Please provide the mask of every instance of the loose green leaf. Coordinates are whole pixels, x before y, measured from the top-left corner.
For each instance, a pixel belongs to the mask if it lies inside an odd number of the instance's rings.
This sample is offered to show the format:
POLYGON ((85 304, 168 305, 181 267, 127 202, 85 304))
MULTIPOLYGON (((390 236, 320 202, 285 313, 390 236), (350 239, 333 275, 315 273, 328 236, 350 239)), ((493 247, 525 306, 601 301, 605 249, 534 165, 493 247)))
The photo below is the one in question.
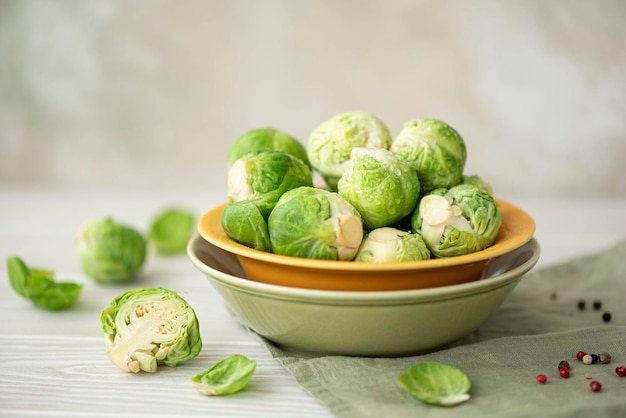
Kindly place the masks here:
POLYGON ((248 384, 254 373, 256 366, 256 362, 240 354, 235 354, 214 364, 214 365, 191 379, 199 392, 207 396, 232 394, 241 390, 248 384))
POLYGON ((468 400, 471 396, 468 392, 471 386, 469 378, 462 371, 456 367, 437 362, 432 361, 417 364, 413 366, 399 376, 398 381, 402 388, 414 397, 428 404, 435 404, 445 406, 453 406, 468 400))
POLYGON ((15 256, 7 258, 7 269, 10 283, 15 292, 25 299, 30 301, 37 306, 50 310, 59 310, 68 308, 72 306, 78 298, 82 290, 83 285, 70 282, 54 282, 54 272, 49 270, 37 269, 29 269, 22 259, 15 256))
POLYGON ((180 208, 168 208, 156 216, 150 227, 148 235, 148 240, 153 247, 157 254, 177 254, 182 253, 186 250, 187 244, 195 228, 195 216, 191 211, 180 208))

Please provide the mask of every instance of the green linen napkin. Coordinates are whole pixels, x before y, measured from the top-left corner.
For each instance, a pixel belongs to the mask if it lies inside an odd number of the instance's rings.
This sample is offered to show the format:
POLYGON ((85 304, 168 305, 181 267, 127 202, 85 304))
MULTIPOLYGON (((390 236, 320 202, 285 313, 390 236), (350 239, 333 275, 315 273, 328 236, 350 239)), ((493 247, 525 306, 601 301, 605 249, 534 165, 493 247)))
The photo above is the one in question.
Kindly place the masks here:
POLYGON ((524 417, 528 416, 571 417, 609 417, 626 416, 626 377, 619 377, 615 372, 615 366, 626 365, 626 240, 604 251, 530 273, 520 283, 504 304, 478 330, 445 349, 422 355, 399 358, 373 358, 334 356, 306 358, 288 353, 263 338, 258 336, 273 357, 291 373, 300 385, 338 417, 445 417, 449 416, 478 417, 524 417), (430 406, 410 396, 397 383, 398 376, 414 364, 425 361, 437 361, 458 367, 467 374, 472 383, 470 400, 454 407, 430 406), (580 350, 590 353, 609 352, 612 356, 611 363, 586 365, 575 357, 580 350), (571 365, 571 376, 566 379, 559 377, 558 363, 566 359, 571 365), (588 385, 592 379, 600 381, 604 387, 598 392, 593 392, 588 385), (539 384, 535 378, 541 372, 549 378, 547 384, 539 384), (611 320, 607 322, 601 316, 606 312, 611 312, 611 320), (579 305, 580 300, 586 302, 583 310, 579 305), (598 301, 602 306, 594 308, 594 301, 598 301))

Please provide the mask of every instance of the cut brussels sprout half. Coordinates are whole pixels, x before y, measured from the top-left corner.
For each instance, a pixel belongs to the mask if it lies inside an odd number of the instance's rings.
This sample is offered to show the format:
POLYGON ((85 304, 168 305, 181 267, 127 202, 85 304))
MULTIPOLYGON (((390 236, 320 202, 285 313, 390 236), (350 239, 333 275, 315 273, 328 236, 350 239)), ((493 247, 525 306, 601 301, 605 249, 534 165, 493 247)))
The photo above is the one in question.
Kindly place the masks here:
POLYGON ((466 374, 456 367, 433 361, 416 364, 400 375, 398 379, 400 386, 412 396, 426 403, 431 404, 445 406, 455 406, 470 399, 469 391, 471 386, 471 382, 466 374))
POLYGON ((156 372, 159 362, 173 368, 179 363, 192 359, 198 355, 202 347, 198 322, 193 308, 175 292, 164 288, 135 288, 127 291, 111 301, 110 305, 101 312, 100 321, 105 338, 105 350, 112 363, 123 371, 136 373, 140 371, 156 372))

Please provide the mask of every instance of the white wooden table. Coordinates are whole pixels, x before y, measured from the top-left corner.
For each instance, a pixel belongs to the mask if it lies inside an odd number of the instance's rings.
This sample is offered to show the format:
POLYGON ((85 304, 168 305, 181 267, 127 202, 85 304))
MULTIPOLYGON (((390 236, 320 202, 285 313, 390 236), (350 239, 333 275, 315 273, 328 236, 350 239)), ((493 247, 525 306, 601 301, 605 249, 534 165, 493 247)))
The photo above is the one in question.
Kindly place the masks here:
MULTIPOLYGON (((144 230, 157 212, 170 204, 184 205, 199 214, 224 200, 219 191, 203 195, 182 191, 146 191, 134 192, 22 189, 0 186, 0 254, 4 264, 10 255, 19 255, 28 265, 51 269, 56 272, 56 279, 84 283, 83 294, 74 309, 58 312, 49 312, 35 307, 15 294, 10 287, 4 265, 0 281, 0 416, 104 417, 109 416, 140 417, 179 416, 284 417, 332 416, 324 406, 308 395, 282 367, 270 357, 263 347, 228 315, 218 295, 201 273, 196 270, 186 256, 162 258, 151 255, 140 277, 130 284, 107 286, 95 284, 83 275, 74 252, 73 239, 80 225, 87 217, 106 215, 144 230), (121 372, 106 358, 99 320, 100 312, 113 298, 129 288, 139 286, 160 286, 179 291, 194 308, 199 318, 204 348, 198 357, 175 368, 162 367, 157 374, 129 374, 121 372), (215 362, 237 352, 257 361, 257 370, 249 386, 238 394, 220 397, 205 397, 196 392, 189 379, 215 362)), ((542 247, 542 257, 537 268, 592 251, 600 250, 626 237, 626 197, 608 200, 585 199, 568 201, 505 198, 530 213, 537 222, 537 238, 542 247)))

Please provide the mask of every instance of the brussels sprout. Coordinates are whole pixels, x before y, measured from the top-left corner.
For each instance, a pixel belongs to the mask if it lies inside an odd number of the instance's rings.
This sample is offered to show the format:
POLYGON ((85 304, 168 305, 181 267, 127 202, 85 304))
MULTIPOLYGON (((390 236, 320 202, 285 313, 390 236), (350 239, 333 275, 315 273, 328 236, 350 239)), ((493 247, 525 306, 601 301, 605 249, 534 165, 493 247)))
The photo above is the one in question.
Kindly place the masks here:
POLYGON ((385 149, 361 148, 354 148, 349 166, 338 182, 338 193, 358 210, 363 219, 366 228, 371 229, 392 225, 411 213, 414 209, 419 198, 420 186, 417 174, 413 167, 385 149))
POLYGON ((148 239, 157 254, 175 254, 182 253, 186 250, 187 244, 193 233, 195 226, 195 219, 194 215, 191 211, 180 208, 168 208, 157 215, 151 224, 148 235, 148 239))
POLYGON ((402 159, 410 163, 417 170, 423 195, 437 188, 449 188, 460 183, 466 160, 466 148, 464 140, 452 127, 441 121, 433 119, 420 119, 406 122, 401 131, 391 145, 390 150, 402 159))
POLYGON ((235 354, 218 362, 211 367, 201 373, 194 376, 191 380, 199 392, 207 396, 232 394, 240 391, 248 384, 252 377, 256 368, 256 362, 240 354, 235 354))
POLYGON ((118 223, 110 218, 93 218, 84 222, 77 235, 76 250, 80 263, 85 274, 100 283, 116 283, 128 281, 138 273, 145 263, 147 242, 143 235, 134 228, 118 223))
POLYGON ((197 356, 201 350, 202 346, 198 322, 193 308, 174 291, 161 288, 135 288, 129 290, 112 300, 109 306, 102 311, 100 318, 101 327, 104 332, 106 353, 112 362, 123 371, 136 373, 140 371, 157 372, 157 364, 164 364, 171 367, 197 356))
POLYGON ((268 226, 273 253, 306 258, 341 260, 349 260, 353 259, 363 238, 362 220, 356 209, 336 193, 322 189, 310 187, 300 187, 284 194, 270 215, 268 221, 268 226))
POLYGON ((228 202, 249 201, 258 207, 263 217, 267 218, 280 197, 285 192, 291 189, 302 186, 313 186, 311 170, 304 162, 288 153, 280 151, 261 151, 255 154, 249 154, 238 159, 228 172, 228 202))
POLYGON ((336 191, 338 180, 348 167, 352 149, 356 147, 381 148, 389 149, 392 139, 387 126, 381 120, 371 113, 360 111, 354 111, 339 114, 317 126, 310 135, 307 150, 308 156, 312 166, 323 178, 330 190, 336 191))
POLYGON ((54 281, 54 273, 48 270, 29 268, 22 259, 16 256, 12 256, 7 259, 7 268, 8 276, 11 286, 15 292, 38 307, 50 310, 59 310, 68 308, 72 306, 78 298, 83 288, 82 284, 70 282, 58 282, 54 281))
POLYGON ((310 168, 310 164, 305 147, 296 139, 285 133, 270 127, 264 128, 254 129, 247 132, 235 140, 230 149, 227 156, 227 163, 229 168, 240 158, 247 154, 252 154, 261 151, 271 150, 284 151, 300 159, 310 168))
POLYGON ((369 262, 399 262, 425 260, 430 258, 430 252, 422 238, 419 234, 415 234, 392 227, 382 227, 370 231, 364 238, 356 256, 354 261, 369 262))
POLYGON ((268 229, 266 221, 256 205, 248 201, 233 202, 224 207, 221 216, 221 224, 223 229, 227 236, 241 244, 260 251, 271 252, 271 247, 268 229))
POLYGON ((413 215, 412 222, 414 231, 420 233, 424 239, 432 254, 437 257, 446 257, 467 254, 479 251, 493 244, 502 222, 500 212, 494 198, 487 192, 474 186, 461 184, 449 189, 437 189, 422 198, 413 215))
POLYGON ((461 184, 467 184, 481 189, 487 192, 493 196, 493 190, 492 186, 483 180, 480 176, 474 174, 472 175, 463 175, 462 178, 461 184))

